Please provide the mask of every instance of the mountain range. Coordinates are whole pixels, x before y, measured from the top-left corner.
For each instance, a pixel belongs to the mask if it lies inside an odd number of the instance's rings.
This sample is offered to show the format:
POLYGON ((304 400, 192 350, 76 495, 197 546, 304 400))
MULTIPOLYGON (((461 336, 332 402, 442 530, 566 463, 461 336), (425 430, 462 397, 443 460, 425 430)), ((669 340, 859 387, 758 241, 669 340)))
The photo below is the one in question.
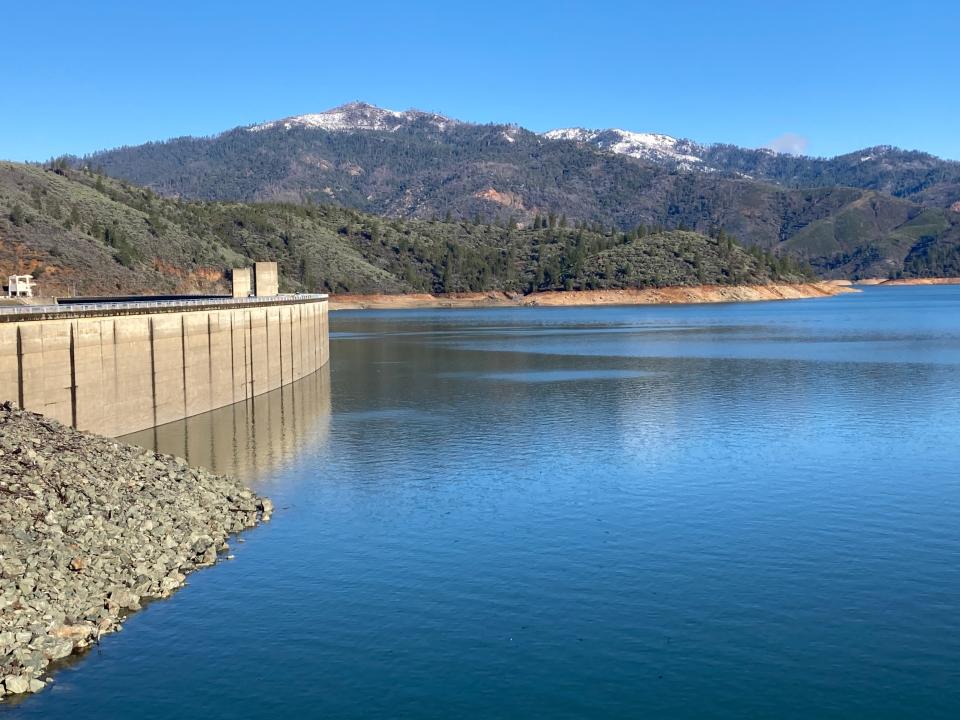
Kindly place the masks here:
POLYGON ((149 188, 161 196, 215 201, 331 204, 394 218, 461 219, 528 227, 537 216, 560 215, 593 228, 627 231, 640 226, 695 230, 708 235, 720 228, 744 243, 810 263, 823 277, 852 277, 941 274, 949 270, 960 245, 960 164, 919 152, 879 146, 828 159, 796 156, 720 144, 707 145, 662 134, 571 128, 535 133, 514 125, 476 124, 416 110, 394 111, 359 102, 320 112, 235 128, 212 137, 187 137, 109 150, 69 160, 74 167, 98 168, 108 175, 149 188))

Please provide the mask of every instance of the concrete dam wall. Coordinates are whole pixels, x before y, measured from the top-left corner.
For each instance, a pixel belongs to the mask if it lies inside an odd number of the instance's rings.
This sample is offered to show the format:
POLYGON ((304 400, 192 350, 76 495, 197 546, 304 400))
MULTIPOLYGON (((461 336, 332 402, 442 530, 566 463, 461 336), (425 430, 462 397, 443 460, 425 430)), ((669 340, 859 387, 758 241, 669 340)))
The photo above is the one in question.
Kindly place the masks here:
POLYGON ((111 436, 118 436, 181 419, 258 396, 311 374, 329 361, 328 308, 325 294, 252 298, 62 306, 10 310, 0 313, 0 400, 16 400, 23 408, 44 414, 76 428, 111 436))

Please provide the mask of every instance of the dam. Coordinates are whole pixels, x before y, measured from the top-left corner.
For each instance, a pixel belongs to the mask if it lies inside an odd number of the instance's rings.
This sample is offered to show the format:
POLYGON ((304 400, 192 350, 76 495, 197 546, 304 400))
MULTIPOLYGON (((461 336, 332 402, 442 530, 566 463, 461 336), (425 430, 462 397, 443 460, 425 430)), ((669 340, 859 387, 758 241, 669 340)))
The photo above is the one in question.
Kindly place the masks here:
POLYGON ((329 362, 327 295, 273 295, 260 297, 218 297, 156 301, 102 302, 41 306, 0 307, 0 401, 10 400, 75 428, 114 437, 161 425, 253 398, 310 375, 329 362))

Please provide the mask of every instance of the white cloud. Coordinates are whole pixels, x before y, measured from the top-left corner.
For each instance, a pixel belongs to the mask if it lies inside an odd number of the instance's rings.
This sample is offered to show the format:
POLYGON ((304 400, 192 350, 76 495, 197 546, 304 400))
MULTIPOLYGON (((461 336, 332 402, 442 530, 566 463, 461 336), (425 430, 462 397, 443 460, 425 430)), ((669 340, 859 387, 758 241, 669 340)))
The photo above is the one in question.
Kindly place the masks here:
POLYGON ((779 153, 794 155, 804 155, 809 144, 808 138, 795 133, 787 132, 771 140, 765 147, 779 153))

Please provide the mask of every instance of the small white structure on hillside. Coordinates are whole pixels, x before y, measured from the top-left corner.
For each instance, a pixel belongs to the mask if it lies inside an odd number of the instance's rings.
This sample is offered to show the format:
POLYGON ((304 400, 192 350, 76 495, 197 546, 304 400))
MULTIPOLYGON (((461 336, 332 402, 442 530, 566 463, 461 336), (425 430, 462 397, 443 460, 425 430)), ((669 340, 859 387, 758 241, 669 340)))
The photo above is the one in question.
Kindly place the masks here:
POLYGON ((32 275, 12 275, 8 277, 8 297, 33 297, 33 290, 36 285, 33 279, 32 275))

